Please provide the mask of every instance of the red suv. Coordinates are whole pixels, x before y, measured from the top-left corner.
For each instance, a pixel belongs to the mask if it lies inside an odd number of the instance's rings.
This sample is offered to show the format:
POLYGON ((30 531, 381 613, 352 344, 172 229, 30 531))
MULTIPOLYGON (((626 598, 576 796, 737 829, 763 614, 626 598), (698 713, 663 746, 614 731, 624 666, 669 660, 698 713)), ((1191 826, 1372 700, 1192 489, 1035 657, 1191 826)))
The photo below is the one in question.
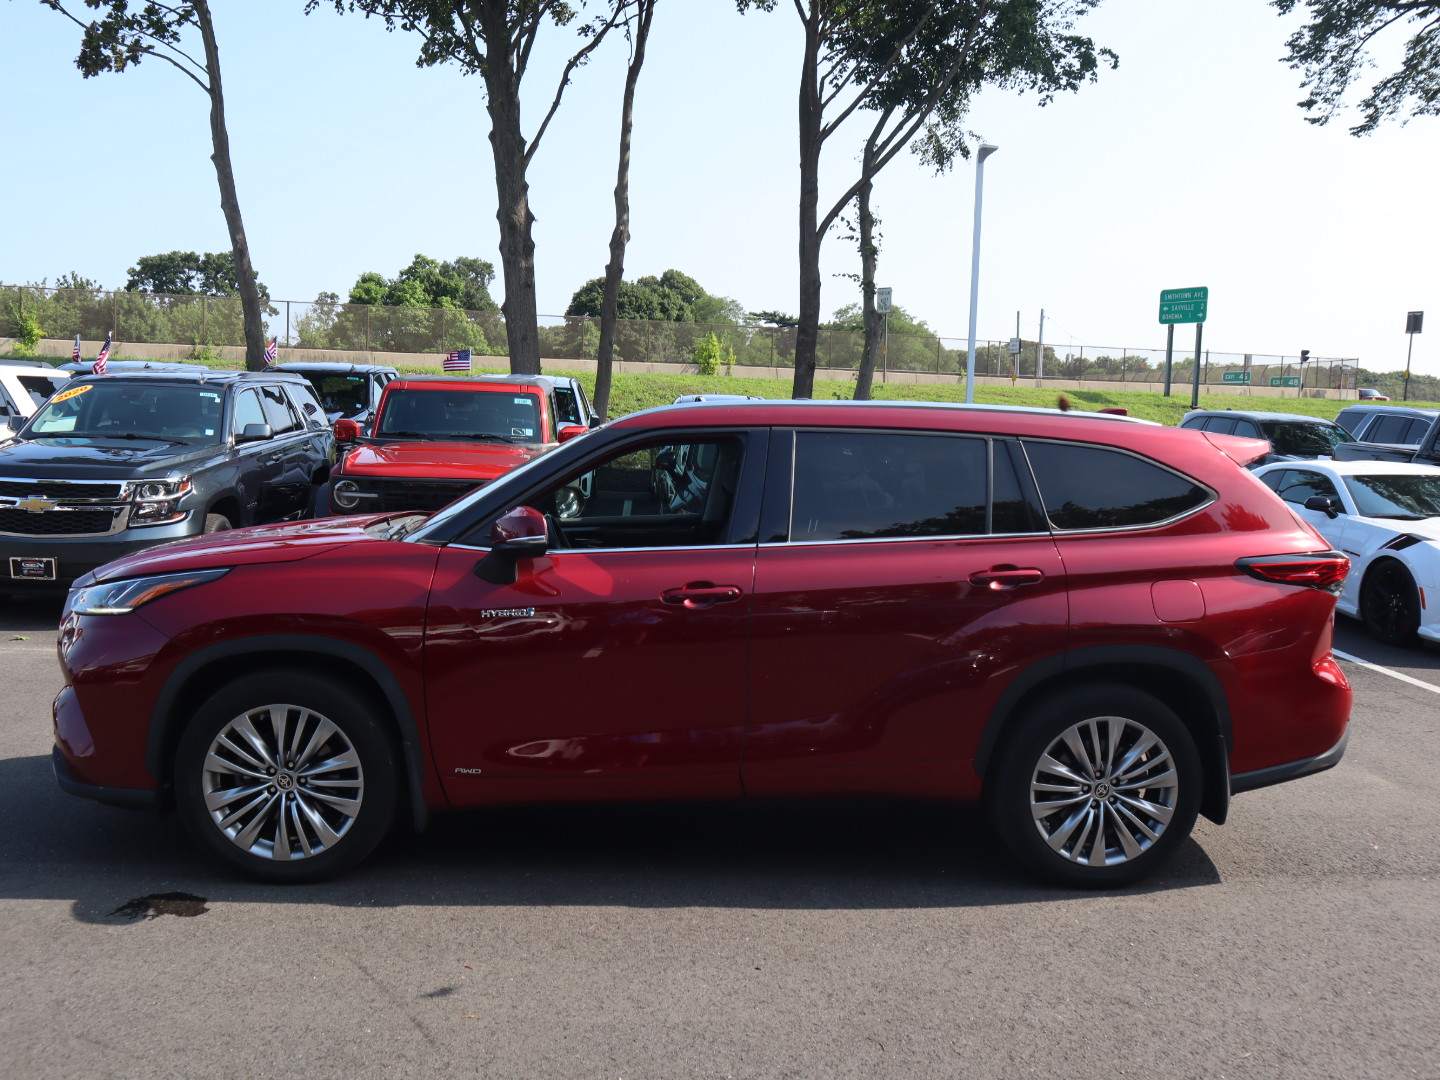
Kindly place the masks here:
POLYGON ((566 377, 532 376, 405 376, 387 384, 381 397, 369 437, 355 420, 337 420, 334 431, 342 449, 328 486, 328 510, 336 515, 398 510, 437 510, 464 494, 555 448, 560 442, 589 430, 588 405, 576 380, 566 377))
POLYGON ((356 864, 395 826, 446 808, 542 801, 873 795, 983 801, 1009 848, 1031 869, 1068 884, 1111 887, 1146 875, 1186 839, 1198 812, 1223 822, 1231 795, 1330 768, 1343 754, 1352 692, 1330 653, 1333 610, 1348 564, 1242 466, 1269 449, 1265 442, 1077 412, 934 405, 762 402, 673 406, 634 414, 570 442, 435 514, 393 513, 244 529, 132 555, 76 583, 67 600, 58 647, 66 685, 54 703, 56 777, 66 790, 113 803, 178 809, 204 847, 259 878, 317 879, 356 864), (580 692, 551 694, 557 678, 580 692))

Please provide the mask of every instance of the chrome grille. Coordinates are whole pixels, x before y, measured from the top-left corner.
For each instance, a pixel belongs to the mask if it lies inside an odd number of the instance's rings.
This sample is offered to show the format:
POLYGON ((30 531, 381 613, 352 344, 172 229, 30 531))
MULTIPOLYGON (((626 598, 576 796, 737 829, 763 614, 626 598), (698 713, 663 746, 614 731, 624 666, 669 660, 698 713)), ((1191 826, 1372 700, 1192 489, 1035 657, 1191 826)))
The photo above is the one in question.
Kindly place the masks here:
POLYGON ((73 481, 50 479, 0 478, 0 497, 26 498, 36 496, 62 501, 86 499, 91 500, 113 501, 121 499, 124 482, 73 481))
POLYGON ((10 507, 0 508, 0 533, 21 536, 59 536, 102 535, 110 533, 122 508, 111 507, 75 510, 55 510, 37 513, 10 507))

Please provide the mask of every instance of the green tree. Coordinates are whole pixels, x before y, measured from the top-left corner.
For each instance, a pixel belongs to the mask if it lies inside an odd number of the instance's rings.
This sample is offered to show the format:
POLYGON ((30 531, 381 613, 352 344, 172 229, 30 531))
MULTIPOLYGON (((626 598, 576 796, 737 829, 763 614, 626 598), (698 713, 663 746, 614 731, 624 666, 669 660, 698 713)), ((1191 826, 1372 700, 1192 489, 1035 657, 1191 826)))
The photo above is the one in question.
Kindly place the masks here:
MULTIPOLYGON (((422 38, 417 64, 426 67, 451 62, 483 78, 496 186, 501 259, 505 285, 504 309, 511 369, 514 373, 539 374, 540 368, 538 321, 535 293, 535 250, 527 173, 575 68, 583 64, 617 21, 626 5, 618 3, 606 19, 579 28, 586 43, 567 61, 551 105, 533 136, 526 140, 521 121, 521 89, 534 46, 543 26, 565 27, 573 21, 577 11, 564 0, 332 0, 337 11, 358 11, 381 18, 388 32, 399 29, 417 33, 422 38)), ((305 11, 310 12, 328 0, 307 0, 305 11)))
MULTIPOLYGON (((670 268, 658 277, 646 276, 631 282, 620 281, 615 289, 616 312, 619 319, 670 322, 736 323, 744 312, 734 300, 710 295, 691 276, 670 268)), ((607 278, 594 278, 574 293, 565 314, 570 317, 602 318, 607 278)))
MULTIPOLYGON (((1034 84, 1047 96, 1094 78, 1100 58, 1115 58, 1085 37, 1070 33, 1076 17, 1097 5, 1096 0, 792 0, 803 27, 799 104, 799 217, 800 309, 795 358, 794 397, 812 396, 821 301, 820 253, 823 240, 841 213, 890 161, 922 133, 938 108, 986 85, 1034 84), (824 211, 820 195, 820 160, 826 143, 858 115, 871 118, 857 176, 824 211)), ((776 0, 735 0, 739 9, 774 10, 776 0)))
MULTIPOLYGON (((199 295, 236 297, 242 295, 233 253, 229 252, 200 254, 175 250, 168 253, 140 257, 135 265, 127 270, 126 291, 171 295, 199 295)), ((263 284, 257 282, 256 287, 261 300, 268 303, 270 294, 263 284)))
POLYGON ((1286 63, 1303 74, 1302 84, 1310 95, 1297 104, 1309 113, 1306 121, 1324 126, 1340 112, 1346 94, 1366 70, 1375 66, 1368 53, 1373 43, 1395 27, 1409 25, 1416 29, 1405 45, 1399 68, 1377 81, 1359 104, 1362 120, 1349 131, 1354 136, 1368 135, 1383 121, 1404 114, 1407 118, 1440 115, 1440 0, 1270 0, 1283 16, 1302 4, 1310 21, 1288 38, 1286 63))
POLYGON ((467 256, 444 263, 419 253, 391 279, 373 271, 360 274, 348 294, 348 305, 339 308, 335 294, 322 293, 300 326, 303 341, 325 339, 337 343, 329 347, 415 352, 470 348, 472 352, 487 353, 504 340, 504 327, 493 313, 499 310, 487 290, 495 275, 492 263, 467 256))
POLYGON ((261 299, 244 229, 231 162, 218 49, 208 0, 177 0, 169 4, 148 0, 132 9, 129 0, 83 0, 86 7, 103 12, 103 18, 86 23, 72 14, 61 0, 39 0, 42 4, 70 19, 84 31, 76 65, 86 79, 106 71, 119 73, 151 56, 165 61, 194 81, 209 96, 212 158, 216 171, 222 209, 231 240, 233 263, 242 308, 248 369, 264 368, 264 325, 261 299), (193 28, 199 34, 204 61, 195 59, 193 47, 186 45, 185 34, 193 28))

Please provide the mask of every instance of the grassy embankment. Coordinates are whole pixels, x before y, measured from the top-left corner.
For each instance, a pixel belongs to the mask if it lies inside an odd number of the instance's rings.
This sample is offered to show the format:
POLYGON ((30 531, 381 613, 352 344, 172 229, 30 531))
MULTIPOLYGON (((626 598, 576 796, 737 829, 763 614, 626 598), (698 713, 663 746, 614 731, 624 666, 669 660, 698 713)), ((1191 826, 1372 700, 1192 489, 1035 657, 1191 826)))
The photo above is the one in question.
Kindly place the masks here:
MULTIPOLYGON (((1177 424, 1190 407, 1191 386, 1175 384, 1169 399, 1156 391, 1065 390, 976 385, 976 403, 1055 407, 1062 391, 1074 409, 1088 411, 1114 406, 1128 409, 1130 415, 1171 425, 1177 424)), ((732 393, 779 399, 789 398, 790 380, 736 376, 617 374, 613 377, 611 417, 672 402, 679 395, 700 393, 732 393)), ((1202 409, 1248 409, 1311 415, 1332 419, 1349 402, 1331 399, 1256 396, 1202 393, 1198 402, 1202 409)), ((876 383, 873 396, 877 400, 962 402, 964 398, 964 385, 876 383)), ((853 393, 853 380, 816 380, 814 398, 849 400, 853 393)), ((557 371, 553 374, 576 374, 593 394, 594 374, 557 371)), ((399 366, 402 372, 436 374, 435 367, 399 366)), ((1440 402, 1408 402, 1417 407, 1440 408, 1440 402)), ((507 369, 485 368, 476 373, 503 373, 507 369)))

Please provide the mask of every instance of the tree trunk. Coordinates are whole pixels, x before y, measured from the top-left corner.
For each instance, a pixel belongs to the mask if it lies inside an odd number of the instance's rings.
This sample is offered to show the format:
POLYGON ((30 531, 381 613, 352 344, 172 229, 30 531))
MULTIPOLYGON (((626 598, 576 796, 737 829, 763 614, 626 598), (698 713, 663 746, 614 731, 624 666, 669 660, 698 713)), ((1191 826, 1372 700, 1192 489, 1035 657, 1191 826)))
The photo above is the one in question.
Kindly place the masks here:
MULTIPOLYGON (((500 253, 505 293, 502 309, 505 321, 511 373, 540 374, 540 363, 536 304, 534 222, 528 199, 526 144, 522 133, 519 84, 511 38, 501 9, 492 16, 500 21, 497 29, 481 14, 485 26, 487 111, 491 121, 490 140, 496 180, 500 253)), ((494 4, 481 5, 488 15, 494 4)))
POLYGON ((616 188, 614 193, 615 224, 609 244, 610 260, 607 265, 602 303, 594 401, 594 406, 602 420, 607 418, 613 370, 613 354, 617 317, 619 287, 623 276, 624 256, 629 237, 629 170, 634 98, 656 0, 641 0, 635 31, 633 53, 627 72, 623 101, 616 188))
POLYGON ((234 180, 225 117, 220 64, 212 20, 207 0, 195 0, 194 11, 204 45, 211 103, 210 118, 213 151, 212 160, 216 170, 222 208, 230 236, 242 308, 246 350, 246 369, 251 370, 264 369, 265 331, 257 281, 251 260, 234 180))
POLYGON ((817 354, 821 291, 820 257, 821 237, 818 231, 819 167, 822 146, 821 129, 822 120, 821 89, 818 83, 818 58, 820 42, 820 3, 812 0, 808 14, 804 15, 805 48, 799 94, 800 186, 799 215, 799 278, 800 290, 792 397, 804 400, 813 396, 817 354))
POLYGON ((872 183, 866 180, 857 196, 859 224, 859 240, 862 269, 861 276, 864 343, 854 396, 854 400, 870 400, 872 391, 873 377, 880 346, 880 320, 875 309, 875 275, 878 253, 873 239, 874 223, 870 205, 872 183))

